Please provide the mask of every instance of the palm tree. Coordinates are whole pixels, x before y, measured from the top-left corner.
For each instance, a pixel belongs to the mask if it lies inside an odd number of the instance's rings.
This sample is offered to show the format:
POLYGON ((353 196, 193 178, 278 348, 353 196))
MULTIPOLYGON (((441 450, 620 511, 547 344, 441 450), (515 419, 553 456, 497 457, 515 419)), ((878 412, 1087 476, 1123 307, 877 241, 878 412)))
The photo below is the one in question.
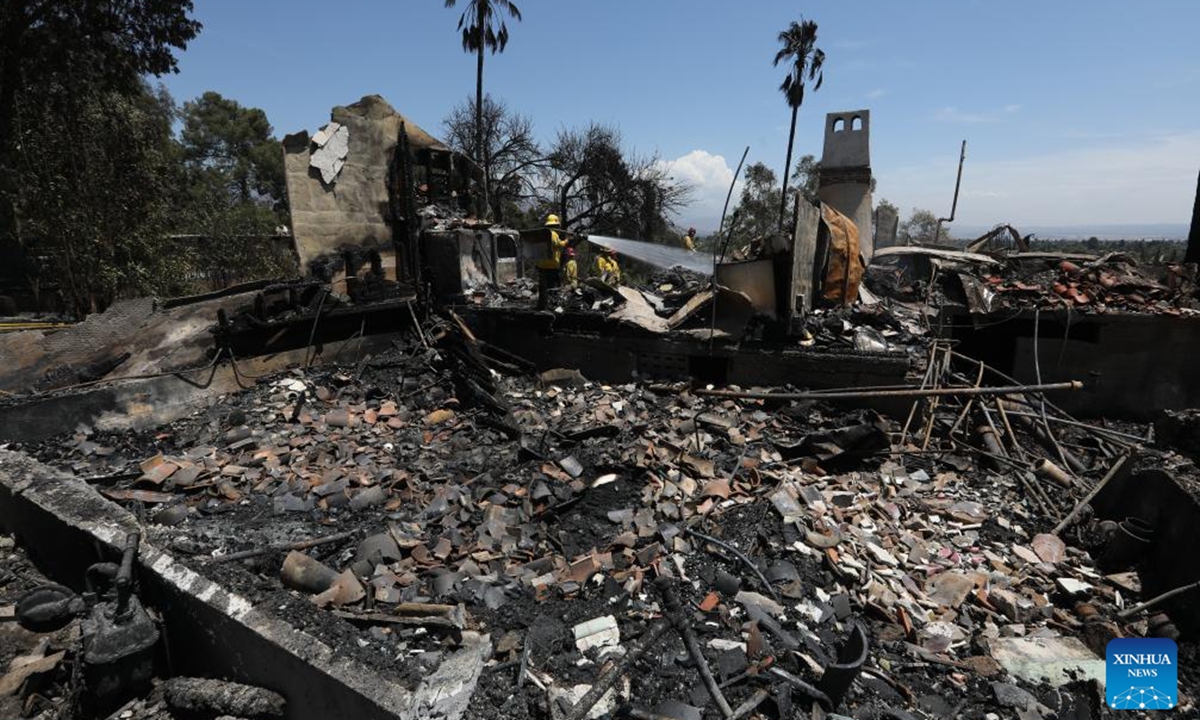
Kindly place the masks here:
MULTIPOLYGON (((462 45, 464 52, 476 53, 477 65, 475 116, 475 160, 483 170, 484 215, 490 206, 486 151, 484 143, 483 109, 484 105, 483 86, 484 51, 489 48, 493 53, 503 52, 507 44, 509 35, 504 19, 505 13, 517 21, 521 21, 521 12, 511 0, 469 0, 458 22, 458 28, 462 34, 462 45)), ((456 0, 445 0, 445 8, 454 8, 456 0)))
POLYGON ((779 227, 782 232, 787 204, 787 188, 791 165, 798 112, 803 101, 806 83, 812 80, 814 92, 819 89, 823 80, 822 68, 825 57, 824 52, 816 47, 817 25, 814 21, 806 21, 801 18, 801 22, 792 22, 778 37, 781 46, 774 59, 774 66, 786 61, 791 65, 780 87, 792 112, 786 160, 783 173, 783 190, 781 200, 779 227))

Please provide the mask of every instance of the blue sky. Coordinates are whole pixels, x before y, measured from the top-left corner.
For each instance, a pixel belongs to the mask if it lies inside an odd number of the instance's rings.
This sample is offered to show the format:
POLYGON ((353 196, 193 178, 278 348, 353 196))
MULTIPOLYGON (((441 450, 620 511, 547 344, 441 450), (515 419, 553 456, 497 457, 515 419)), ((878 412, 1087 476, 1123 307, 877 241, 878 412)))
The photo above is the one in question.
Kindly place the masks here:
MULTIPOLYGON (((511 24, 508 51, 486 59, 485 89, 534 119, 539 135, 548 140, 558 129, 596 121, 618 125, 630 146, 668 161, 675 175, 696 184, 695 202, 679 220, 713 225, 741 150, 780 171, 785 155, 789 112, 777 88, 783 73, 771 64, 780 30, 802 15, 819 23, 819 44, 827 54, 824 87, 806 96, 797 133, 797 152, 820 155, 825 112, 870 108, 873 168, 880 196, 897 203, 905 214, 914 206, 948 213, 960 140, 969 141, 958 219, 962 225, 1060 225, 1188 222, 1200 167, 1200 54, 1193 41, 1200 22, 1200 1, 1166 0, 1147 5, 1106 0, 1066 2, 934 0, 919 2, 677 2, 673 0, 517 0, 525 21, 511 24)), ((331 108, 376 92, 436 136, 449 109, 474 91, 474 59, 462 52, 455 26, 460 9, 445 9, 441 0, 345 0, 335 3, 300 0, 197 0, 195 15, 206 27, 180 59, 180 73, 162 79, 180 103, 209 89, 266 111, 278 135, 323 126, 331 108)))

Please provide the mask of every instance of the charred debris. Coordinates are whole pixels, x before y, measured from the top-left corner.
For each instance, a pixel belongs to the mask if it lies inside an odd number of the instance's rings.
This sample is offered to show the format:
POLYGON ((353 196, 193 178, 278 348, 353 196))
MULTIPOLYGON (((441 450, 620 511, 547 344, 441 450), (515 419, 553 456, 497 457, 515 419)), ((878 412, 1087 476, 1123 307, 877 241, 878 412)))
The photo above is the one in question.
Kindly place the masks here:
MULTIPOLYGON (((707 273, 664 267, 636 286, 590 280, 552 290, 546 310, 537 310, 536 262, 545 254, 545 231, 517 232, 466 216, 468 165, 375 96, 334 111, 330 126, 285 140, 296 249, 309 276, 201 297, 121 306, 33 343, 11 334, 0 339, 14 363, 0 411, 0 555, 0 716, 56 718, 378 717, 553 718, 1104 718, 1104 646, 1115 637, 1170 637, 1180 644, 1180 708, 1194 711, 1198 562, 1180 555, 1200 526, 1199 422, 1185 392, 1136 412, 1088 413, 1125 379, 1061 361, 1081 336, 1102 350, 1106 338, 1088 320, 1154 318, 1161 332, 1195 334, 1195 266, 1146 268, 1124 257, 1038 254, 1017 231, 1002 227, 963 250, 881 244, 871 227, 866 111, 830 115, 820 207, 800 203, 793 237, 759 239, 707 273), (1017 331, 1001 353, 989 327, 1031 323, 1031 353, 1017 331)), ((1170 389, 1169 361, 1155 381, 1170 389)))

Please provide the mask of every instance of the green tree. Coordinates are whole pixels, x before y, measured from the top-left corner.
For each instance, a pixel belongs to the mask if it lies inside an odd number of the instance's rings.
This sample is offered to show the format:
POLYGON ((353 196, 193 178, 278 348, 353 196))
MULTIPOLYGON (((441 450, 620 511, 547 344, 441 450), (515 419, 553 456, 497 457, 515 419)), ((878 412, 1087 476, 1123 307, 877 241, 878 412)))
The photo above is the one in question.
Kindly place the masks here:
POLYGON ((819 204, 819 168, 820 164, 812 154, 804 154, 797 163, 792 173, 791 184, 797 193, 810 203, 819 204))
POLYGON ((241 104, 211 91, 183 105, 180 146, 185 176, 174 231, 190 238, 193 275, 205 279, 204 288, 223 288, 240 279, 277 276, 291 269, 290 258, 274 236, 277 224, 289 222, 282 148, 264 111, 241 104))
POLYGON ((938 233, 937 217, 933 212, 924 209, 914 208, 908 219, 900 223, 898 234, 899 240, 903 245, 948 243, 952 240, 947 228, 943 225, 938 233), (937 232, 937 240, 933 239, 937 232))
MULTIPOLYGON (((462 47, 465 52, 476 54, 477 64, 475 114, 475 146, 479 152, 485 152, 483 112, 484 108, 483 75, 485 49, 491 50, 493 54, 504 51, 510 36, 504 19, 505 14, 519 22, 522 14, 512 0, 469 0, 458 22, 458 29, 462 34, 462 47)), ((474 158, 479 165, 486 168, 488 161, 485 153, 474 158)), ((486 171, 483 176, 484 183, 483 198, 489 198, 486 171)), ((454 8, 458 0, 445 0, 445 8, 454 8)), ((487 204, 485 200, 485 214, 487 204)))
POLYGON ((182 110, 182 128, 180 136, 184 161, 193 181, 225 188, 235 202, 264 204, 279 212, 281 220, 286 220, 287 201, 282 150, 264 111, 257 108, 245 107, 210 90, 195 100, 184 103, 182 110))
POLYGON ((296 272, 295 261, 286 237, 276 237, 277 216, 270 207, 256 202, 231 201, 224 187, 206 182, 188 185, 185 209, 175 225, 186 237, 188 255, 193 276, 198 280, 196 289, 221 289, 241 280, 278 277, 296 272))
MULTIPOLYGON (((200 30, 200 23, 190 18, 193 6, 190 0, 171 2, 163 0, 90 0, 86 2, 65 2, 61 0, 4 0, 0 5, 0 239, 20 239, 20 226, 15 211, 22 180, 18 168, 30 166, 17 157, 25 151, 18 141, 18 113, 26 123, 45 122, 61 128, 58 117, 36 117, 31 110, 45 106, 41 100, 52 88, 65 89, 81 97, 96 92, 126 93, 135 103, 142 92, 142 77, 147 74, 158 75, 176 71, 175 51, 184 49, 200 30), (31 105, 22 112, 23 103, 31 105)), ((59 140, 66 147, 79 147, 75 128, 63 128, 67 132, 59 140)))
POLYGON ((777 211, 782 193, 775 172, 760 162, 747 166, 743 172, 744 183, 738 204, 732 212, 729 229, 730 235, 743 241, 766 237, 778 230, 777 219, 777 211))
POLYGON ((780 86, 792 113, 786 157, 784 168, 783 189, 779 201, 778 229, 782 231, 786 215, 787 181, 792 158, 798 113, 803 101, 807 82, 814 81, 813 90, 818 91, 823 81, 823 64, 826 54, 816 47, 817 27, 816 22, 801 20, 800 24, 794 21, 777 37, 781 45, 774 58, 775 67, 784 62, 788 63, 788 72, 780 86))
POLYGON ((163 240, 176 209, 172 194, 180 179, 180 155, 171 133, 175 105, 163 89, 155 92, 143 83, 136 92, 102 89, 46 87, 37 97, 27 94, 18 114, 21 188, 17 204, 28 249, 47 264, 40 275, 55 279, 68 309, 80 316, 103 309, 115 298, 135 294, 179 292, 187 264, 187 255, 164 249, 163 240))
POLYGON ((887 210, 899 217, 900 212, 898 207, 885 198, 883 198, 877 203, 876 212, 883 210, 887 210))

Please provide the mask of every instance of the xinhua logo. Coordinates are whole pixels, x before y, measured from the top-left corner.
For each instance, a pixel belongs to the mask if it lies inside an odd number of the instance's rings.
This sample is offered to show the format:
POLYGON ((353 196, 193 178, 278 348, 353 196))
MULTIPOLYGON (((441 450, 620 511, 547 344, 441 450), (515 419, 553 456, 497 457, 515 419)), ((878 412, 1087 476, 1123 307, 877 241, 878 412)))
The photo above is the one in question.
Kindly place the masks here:
POLYGON ((1177 646, 1173 640, 1159 638, 1127 638, 1111 640, 1107 645, 1106 686, 1107 702, 1110 708, 1121 710, 1166 710, 1175 708, 1177 700, 1177 646))

